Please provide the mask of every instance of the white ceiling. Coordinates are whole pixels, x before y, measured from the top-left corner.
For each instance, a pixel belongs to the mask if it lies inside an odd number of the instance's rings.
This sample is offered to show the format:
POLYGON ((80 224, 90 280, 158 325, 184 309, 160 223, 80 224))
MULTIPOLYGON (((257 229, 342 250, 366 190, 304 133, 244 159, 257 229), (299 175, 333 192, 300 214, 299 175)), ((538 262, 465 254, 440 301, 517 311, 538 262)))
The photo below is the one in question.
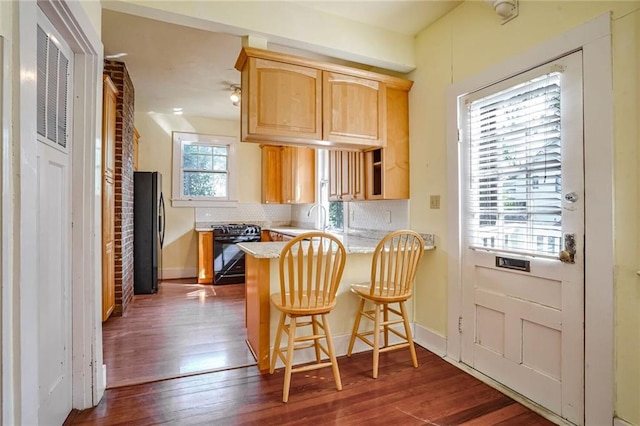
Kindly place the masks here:
MULTIPOLYGON (((173 108, 182 108, 185 115, 230 119, 239 119, 239 108, 233 106, 229 99, 231 85, 240 83, 240 73, 233 68, 241 47, 241 38, 233 35, 212 32, 103 9, 102 22, 102 39, 105 49, 105 56, 126 52, 127 56, 117 59, 125 63, 135 87, 135 107, 137 112, 173 113, 173 108)), ((336 15, 340 17, 409 35, 414 35, 457 6, 462 1, 400 1, 396 0, 376 1, 306 1, 299 3, 313 10, 336 15)))

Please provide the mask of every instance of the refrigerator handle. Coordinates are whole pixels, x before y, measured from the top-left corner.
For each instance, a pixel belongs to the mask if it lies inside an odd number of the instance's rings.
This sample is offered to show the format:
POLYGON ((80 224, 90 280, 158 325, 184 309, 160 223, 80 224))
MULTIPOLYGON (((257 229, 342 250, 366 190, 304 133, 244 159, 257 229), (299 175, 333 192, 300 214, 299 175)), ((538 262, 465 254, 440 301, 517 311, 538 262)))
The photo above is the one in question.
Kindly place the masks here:
POLYGON ((160 246, 162 249, 164 240, 165 232, 166 221, 165 214, 165 206, 163 194, 161 192, 160 199, 160 211, 159 224, 160 242, 160 246))

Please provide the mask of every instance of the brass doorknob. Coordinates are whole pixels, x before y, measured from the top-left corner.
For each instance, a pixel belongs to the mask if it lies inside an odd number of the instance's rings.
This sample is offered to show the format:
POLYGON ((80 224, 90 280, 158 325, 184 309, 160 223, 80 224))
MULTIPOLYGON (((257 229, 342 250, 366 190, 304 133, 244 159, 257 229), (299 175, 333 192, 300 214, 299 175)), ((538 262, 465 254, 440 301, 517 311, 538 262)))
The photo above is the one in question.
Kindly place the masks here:
POLYGON ((571 261, 571 257, 572 257, 570 252, 566 250, 562 250, 559 254, 559 260, 563 262, 568 263, 571 261))

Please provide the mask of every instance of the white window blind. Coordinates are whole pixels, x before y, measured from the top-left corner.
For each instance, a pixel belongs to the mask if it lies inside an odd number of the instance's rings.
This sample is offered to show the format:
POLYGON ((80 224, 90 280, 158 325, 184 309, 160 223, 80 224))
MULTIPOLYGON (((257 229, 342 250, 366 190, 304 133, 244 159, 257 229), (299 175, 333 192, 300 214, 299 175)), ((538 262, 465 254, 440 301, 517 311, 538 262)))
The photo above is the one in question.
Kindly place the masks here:
POLYGON ((562 241, 561 216, 561 168, 560 73, 553 72, 468 103, 468 119, 470 191, 468 201, 468 247, 533 255, 557 257, 562 241))
POLYGON ((68 136, 67 126, 68 122, 69 80, 70 76, 69 60, 47 32, 38 25, 37 30, 37 131, 40 136, 63 148, 67 148, 68 136))

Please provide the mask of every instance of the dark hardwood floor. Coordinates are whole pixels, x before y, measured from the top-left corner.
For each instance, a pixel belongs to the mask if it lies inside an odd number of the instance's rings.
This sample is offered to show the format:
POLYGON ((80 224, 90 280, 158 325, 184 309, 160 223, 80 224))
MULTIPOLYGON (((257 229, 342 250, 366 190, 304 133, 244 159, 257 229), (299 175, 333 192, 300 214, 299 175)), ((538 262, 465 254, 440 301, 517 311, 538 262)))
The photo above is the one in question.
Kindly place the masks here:
POLYGON ((136 295, 123 316, 109 318, 103 325, 103 348, 104 362, 107 366, 107 388, 140 383, 257 364, 246 343, 244 284, 214 286, 197 284, 195 279, 186 279, 160 282, 158 294, 136 295))
MULTIPOLYGON (((343 391, 336 391, 330 368, 293 375, 289 403, 282 403, 283 369, 278 369, 273 375, 260 373, 256 365, 108 389, 98 407, 71 414, 66 424, 89 425, 141 425, 162 424, 185 425, 235 425, 244 424, 267 425, 475 425, 551 425, 551 422, 424 349, 417 346, 419 368, 413 368, 408 351, 404 350, 381 354, 379 378, 371 378, 371 351, 338 358, 343 386, 343 391)), ((232 286, 217 288, 193 286, 192 304, 155 304, 143 297, 136 309, 146 310, 147 321, 141 320, 137 327, 166 329, 157 333, 174 342, 202 341, 202 333, 222 337, 234 334, 234 330, 223 330, 239 326, 229 324, 212 331, 222 321, 209 318, 209 314, 194 314, 196 305, 212 303, 208 298, 220 297, 222 291, 234 291, 232 286), (182 324, 174 331, 169 331, 170 324, 182 324), (201 328, 192 329, 194 324, 209 324, 201 328), (216 290, 217 296, 209 295, 206 290, 216 290)), ((180 348, 173 344, 152 347, 144 339, 131 337, 130 350, 141 354, 153 350, 154 363, 175 357, 176 350, 188 358, 190 350, 200 354, 200 343, 180 348)), ((243 315, 243 309, 227 307, 229 317, 243 315)), ((215 344, 222 354, 230 340, 223 338, 215 344)), ((226 358, 235 358, 235 346, 230 344, 226 358)), ((163 288, 167 293, 175 291, 174 284, 163 288)), ((246 362, 245 357, 237 365, 246 362)))
POLYGON ((336 392, 329 368, 316 371, 312 374, 298 373, 293 376, 289 403, 282 403, 283 370, 279 369, 272 375, 259 373, 255 366, 108 390, 100 404, 95 408, 78 413, 69 423, 77 425, 162 424, 191 425, 235 425, 239 424, 274 425, 324 425, 328 424, 353 425, 548 425, 552 423, 422 348, 418 348, 419 368, 412 368, 407 351, 399 351, 381 354, 381 365, 378 379, 371 378, 371 353, 361 353, 338 359, 344 390, 336 392))

